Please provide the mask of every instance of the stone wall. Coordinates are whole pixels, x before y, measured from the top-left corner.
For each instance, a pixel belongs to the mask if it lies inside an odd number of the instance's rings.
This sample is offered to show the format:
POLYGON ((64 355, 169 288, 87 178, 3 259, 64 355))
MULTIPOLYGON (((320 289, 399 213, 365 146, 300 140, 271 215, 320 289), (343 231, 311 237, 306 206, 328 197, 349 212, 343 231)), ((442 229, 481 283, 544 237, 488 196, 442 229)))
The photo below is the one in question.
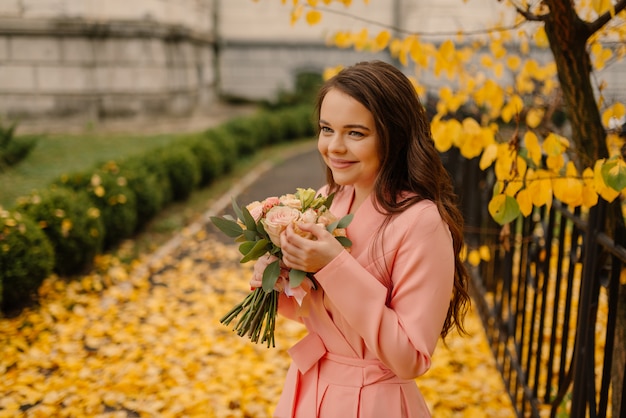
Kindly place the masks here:
POLYGON ((76 118, 91 122, 106 118, 162 115, 187 115, 207 109, 215 100, 215 66, 212 0, 149 0, 138 1, 42 0, 16 1, 2 0, 0 8, 0 116, 23 121, 35 118, 76 118))

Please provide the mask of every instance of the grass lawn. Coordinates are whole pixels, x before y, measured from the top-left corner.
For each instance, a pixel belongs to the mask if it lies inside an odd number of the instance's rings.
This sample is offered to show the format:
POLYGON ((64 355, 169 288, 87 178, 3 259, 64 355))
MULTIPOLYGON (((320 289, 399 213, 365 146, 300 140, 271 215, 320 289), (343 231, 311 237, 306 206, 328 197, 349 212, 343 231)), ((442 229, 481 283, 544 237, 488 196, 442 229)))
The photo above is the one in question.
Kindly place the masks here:
POLYGON ((56 178, 62 174, 92 168, 98 163, 143 152, 148 149, 165 145, 177 139, 180 135, 154 135, 148 136, 121 134, 82 134, 64 135, 55 134, 40 137, 34 149, 26 159, 6 172, 0 173, 0 206, 7 208, 12 206, 17 198, 26 194, 35 189, 44 189, 56 178))

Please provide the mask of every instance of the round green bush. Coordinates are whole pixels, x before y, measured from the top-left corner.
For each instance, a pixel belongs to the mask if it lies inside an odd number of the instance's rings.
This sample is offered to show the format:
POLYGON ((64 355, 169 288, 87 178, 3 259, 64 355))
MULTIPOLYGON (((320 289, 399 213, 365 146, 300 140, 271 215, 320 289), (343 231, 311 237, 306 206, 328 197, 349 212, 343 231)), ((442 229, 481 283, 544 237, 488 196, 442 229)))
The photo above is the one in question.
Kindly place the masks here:
POLYGON ((41 283, 52 271, 54 264, 54 253, 52 245, 46 235, 32 219, 17 211, 7 211, 0 208, 0 306, 4 313, 25 306, 33 300, 41 283))
POLYGON ((153 176, 156 182, 155 186, 162 198, 161 208, 165 207, 174 200, 173 186, 170 177, 169 172, 164 162, 164 154, 160 148, 157 148, 149 151, 141 155, 131 157, 124 161, 124 166, 135 167, 143 166, 153 176))
POLYGON ((164 189, 160 186, 158 174, 150 170, 148 166, 142 159, 136 158, 132 158, 119 163, 112 161, 105 164, 102 169, 108 172, 116 175, 120 175, 127 179, 128 185, 136 197, 137 219, 136 230, 140 230, 155 216, 164 208, 165 200, 164 189))
POLYGON ((265 122, 267 122, 269 131, 272 133, 268 140, 268 144, 277 144, 285 141, 287 136, 288 132, 284 123, 283 122, 283 117, 281 112, 276 111, 272 112, 266 112, 265 122))
POLYGON ((250 155, 257 151, 265 140, 262 133, 260 133, 258 125, 255 118, 247 116, 242 116, 230 120, 222 125, 222 128, 229 132, 233 139, 236 145, 238 154, 242 156, 250 155))
POLYGON ((230 172, 234 166, 238 158, 238 149, 235 138, 229 130, 222 126, 221 126, 207 130, 204 135, 210 143, 215 145, 221 158, 222 175, 230 172))
POLYGON ((316 132, 316 126, 313 120, 312 112, 310 106, 299 106, 293 108, 285 109, 278 111, 277 114, 281 119, 283 123, 283 128, 285 131, 285 140, 300 139, 314 136, 316 132))
POLYGON ((197 159, 200 167, 200 179, 199 186, 204 186, 208 185, 219 177, 223 170, 222 164, 222 158, 216 145, 210 141, 203 135, 196 135, 185 138, 186 145, 197 159))
POLYGON ((193 154, 191 150, 179 143, 166 146, 160 150, 162 162, 167 172, 170 182, 174 201, 182 201, 188 198, 195 188, 196 189, 200 181, 201 176, 200 165, 197 158, 193 154))
POLYGON ((62 187, 52 187, 48 190, 32 193, 28 196, 18 199, 16 209, 33 219, 47 236, 54 249, 55 257, 54 271, 61 275, 66 276, 78 273, 90 266, 93 261, 94 256, 102 251, 104 232, 104 227, 100 215, 100 211, 89 198, 85 191, 77 191, 62 187))
POLYGON ((101 170, 96 170, 90 175, 86 173, 80 173, 65 175, 56 183, 79 191, 85 191, 91 200, 100 211, 104 227, 104 249, 108 249, 129 237, 135 232, 137 224, 137 209, 136 196, 128 185, 128 181, 125 177, 101 170))

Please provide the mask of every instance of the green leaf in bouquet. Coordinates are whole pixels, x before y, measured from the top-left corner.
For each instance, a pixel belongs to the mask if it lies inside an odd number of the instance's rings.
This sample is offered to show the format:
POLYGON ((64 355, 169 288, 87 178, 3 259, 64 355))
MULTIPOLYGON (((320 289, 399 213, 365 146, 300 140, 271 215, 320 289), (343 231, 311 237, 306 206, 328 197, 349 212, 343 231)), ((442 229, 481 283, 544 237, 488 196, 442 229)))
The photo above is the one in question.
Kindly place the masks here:
POLYGON ((330 207, 334 199, 335 195, 335 193, 332 193, 326 197, 324 205, 328 209, 330 209, 330 207))
POLYGON ((340 219, 337 225, 337 228, 346 228, 351 222, 354 216, 353 214, 349 214, 347 215, 346 215, 340 219))
POLYGON ((247 229, 243 231, 243 236, 249 241, 253 241, 257 240, 258 235, 256 231, 252 231, 252 230, 247 229))
POLYGON ((342 244, 342 246, 346 248, 350 248, 352 245, 352 241, 346 237, 342 236, 336 236, 338 237, 334 237, 342 244))
POLYGON ((265 269, 263 273, 262 280, 262 287, 265 292, 268 293, 272 291, 280 274, 280 260, 276 260, 269 264, 265 269))
POLYGON ((259 236, 268 240, 269 241, 270 240, 269 235, 266 231, 262 222, 258 222, 257 225, 257 229, 256 231, 259 236))
POLYGON ((243 221, 244 220, 243 215, 243 213, 241 209, 236 201, 234 197, 231 197, 232 205, 233 210, 238 219, 242 220, 243 221))
POLYGON ((340 228, 345 228, 349 225, 352 220, 353 216, 353 214, 349 214, 332 223, 327 226, 327 231, 332 233, 335 229, 340 228))
POLYGON ((294 288, 300 285, 304 279, 307 275, 307 273, 301 270, 293 269, 292 268, 289 272, 289 279, 290 287, 294 288))
POLYGON ((267 245, 269 241, 262 239, 255 242, 253 247, 250 250, 240 261, 242 263, 257 259, 268 251, 267 245))
POLYGON ((256 222, 246 207, 243 207, 242 210, 243 220, 247 230, 254 231, 256 232, 257 226, 256 222))
POLYGON ((256 243, 255 241, 244 241, 239 247, 239 251, 242 255, 247 256, 250 252, 254 247, 256 243))
POLYGON ((243 230, 237 222, 223 218, 213 216, 209 218, 213 224, 225 234, 231 238, 235 238, 243 234, 243 230))

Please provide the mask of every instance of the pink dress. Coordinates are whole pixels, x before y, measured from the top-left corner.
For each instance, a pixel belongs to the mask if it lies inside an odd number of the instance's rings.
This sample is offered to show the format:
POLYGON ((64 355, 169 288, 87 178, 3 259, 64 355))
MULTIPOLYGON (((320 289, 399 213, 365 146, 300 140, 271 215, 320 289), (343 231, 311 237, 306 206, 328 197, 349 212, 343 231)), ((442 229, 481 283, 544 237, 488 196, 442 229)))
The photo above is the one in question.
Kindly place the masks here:
MULTIPOLYGON (((418 418, 431 417, 428 408, 413 379, 427 371, 446 316, 453 288, 454 258, 451 235, 433 202, 423 201, 394 217, 381 235, 379 228, 384 219, 369 199, 360 206, 346 232, 353 243, 352 250, 343 252, 315 275, 320 287, 308 294, 300 308, 292 298, 281 295, 279 310, 281 314, 304 323, 309 333, 289 350, 292 361, 274 417, 321 418, 418 418)), ((332 213, 340 217, 348 213, 353 196, 353 188, 347 187, 336 195, 331 208, 332 213)))

